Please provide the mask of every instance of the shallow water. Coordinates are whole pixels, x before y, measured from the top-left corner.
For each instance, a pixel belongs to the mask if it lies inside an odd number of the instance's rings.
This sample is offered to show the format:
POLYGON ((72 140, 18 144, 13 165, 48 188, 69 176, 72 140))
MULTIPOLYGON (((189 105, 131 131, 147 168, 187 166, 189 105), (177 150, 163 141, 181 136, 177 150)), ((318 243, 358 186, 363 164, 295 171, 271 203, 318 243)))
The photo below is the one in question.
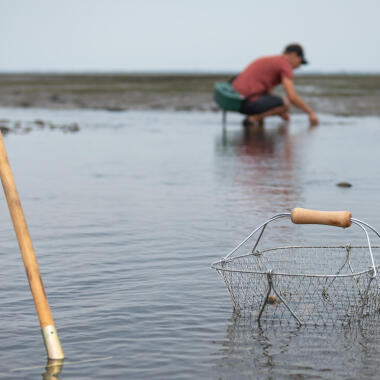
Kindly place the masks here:
MULTIPOLYGON (((298 328, 285 326, 260 328, 254 323, 233 317, 231 302, 224 285, 209 264, 226 254, 251 230, 269 217, 297 206, 320 209, 349 209, 354 216, 380 228, 380 219, 377 208, 380 185, 377 163, 380 155, 377 145, 380 135, 379 118, 346 118, 321 115, 322 125, 309 129, 305 116, 294 116, 288 128, 271 119, 264 132, 247 133, 240 127, 240 115, 229 115, 227 129, 222 131, 220 114, 205 112, 134 111, 113 113, 104 111, 63 111, 20 109, 1 109, 2 118, 27 123, 39 119, 60 125, 76 122, 80 129, 74 133, 64 133, 59 129, 35 128, 28 134, 7 134, 5 141, 57 328, 66 357, 59 379, 154 378, 176 379, 223 378, 378 378, 378 359, 380 348, 380 325, 377 320, 349 329, 298 328), (342 181, 351 182, 352 188, 340 188, 335 184, 342 181)), ((0 198, 1 310, 0 378, 41 378, 45 372, 46 356, 20 256, 3 194, 0 198)), ((357 229, 300 227, 303 241, 330 242, 365 239, 357 229)), ((269 235, 273 241, 288 242, 300 235, 284 229, 284 222, 269 235)))

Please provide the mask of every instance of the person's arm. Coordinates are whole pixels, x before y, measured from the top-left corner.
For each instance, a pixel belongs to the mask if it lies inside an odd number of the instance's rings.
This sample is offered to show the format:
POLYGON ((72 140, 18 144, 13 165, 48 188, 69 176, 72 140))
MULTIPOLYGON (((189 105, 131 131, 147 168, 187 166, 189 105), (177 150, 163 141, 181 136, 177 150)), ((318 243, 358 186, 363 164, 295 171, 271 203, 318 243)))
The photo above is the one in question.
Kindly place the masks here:
POLYGON ((282 80, 283 85, 289 101, 297 107, 301 109, 309 115, 309 118, 311 125, 318 125, 319 121, 313 110, 309 107, 306 103, 297 93, 294 87, 294 84, 292 79, 284 77, 282 80))

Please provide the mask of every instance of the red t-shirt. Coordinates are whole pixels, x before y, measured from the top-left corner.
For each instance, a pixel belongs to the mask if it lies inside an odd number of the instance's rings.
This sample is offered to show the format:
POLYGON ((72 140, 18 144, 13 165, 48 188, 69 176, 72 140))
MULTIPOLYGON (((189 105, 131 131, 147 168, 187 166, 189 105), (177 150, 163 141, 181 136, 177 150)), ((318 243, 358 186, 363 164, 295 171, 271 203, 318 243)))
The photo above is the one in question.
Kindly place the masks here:
POLYGON ((256 100, 259 96, 249 96, 252 95, 260 95, 271 92, 272 88, 281 83, 284 77, 292 79, 293 77, 293 71, 291 66, 281 54, 277 56, 273 56, 260 58, 254 61, 246 67, 242 73, 238 75, 236 79, 233 82, 234 89, 245 97, 249 97, 252 100, 256 100))

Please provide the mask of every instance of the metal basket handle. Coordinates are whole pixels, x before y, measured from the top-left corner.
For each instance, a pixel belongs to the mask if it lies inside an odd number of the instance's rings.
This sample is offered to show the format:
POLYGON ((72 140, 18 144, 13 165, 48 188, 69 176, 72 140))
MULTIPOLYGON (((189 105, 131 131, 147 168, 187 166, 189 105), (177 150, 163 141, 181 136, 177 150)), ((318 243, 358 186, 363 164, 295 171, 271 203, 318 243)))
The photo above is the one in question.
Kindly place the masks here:
POLYGON ((243 244, 260 230, 260 233, 252 250, 254 252, 262 236, 267 225, 273 221, 281 218, 288 217, 296 224, 316 224, 336 226, 344 228, 350 227, 353 223, 361 228, 364 232, 366 236, 373 269, 373 277, 376 277, 377 273, 375 262, 373 256, 370 239, 366 227, 371 230, 380 238, 379 232, 374 228, 368 224, 360 220, 352 218, 351 212, 345 211, 322 211, 299 208, 295 208, 289 213, 277 214, 259 226, 254 230, 237 246, 226 256, 221 260, 223 261, 227 260, 230 256, 240 248, 243 244))

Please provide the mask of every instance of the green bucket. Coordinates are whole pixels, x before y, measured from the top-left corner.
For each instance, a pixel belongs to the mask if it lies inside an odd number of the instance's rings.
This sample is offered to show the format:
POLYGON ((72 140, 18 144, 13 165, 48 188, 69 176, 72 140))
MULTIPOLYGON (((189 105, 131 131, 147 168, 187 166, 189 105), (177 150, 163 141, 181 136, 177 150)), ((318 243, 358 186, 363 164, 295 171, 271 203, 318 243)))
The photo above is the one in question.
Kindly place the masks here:
POLYGON ((216 82, 214 86, 214 99, 218 106, 222 109, 226 111, 234 111, 239 112, 241 108, 241 105, 244 99, 242 95, 236 92, 230 83, 226 82, 216 82))

